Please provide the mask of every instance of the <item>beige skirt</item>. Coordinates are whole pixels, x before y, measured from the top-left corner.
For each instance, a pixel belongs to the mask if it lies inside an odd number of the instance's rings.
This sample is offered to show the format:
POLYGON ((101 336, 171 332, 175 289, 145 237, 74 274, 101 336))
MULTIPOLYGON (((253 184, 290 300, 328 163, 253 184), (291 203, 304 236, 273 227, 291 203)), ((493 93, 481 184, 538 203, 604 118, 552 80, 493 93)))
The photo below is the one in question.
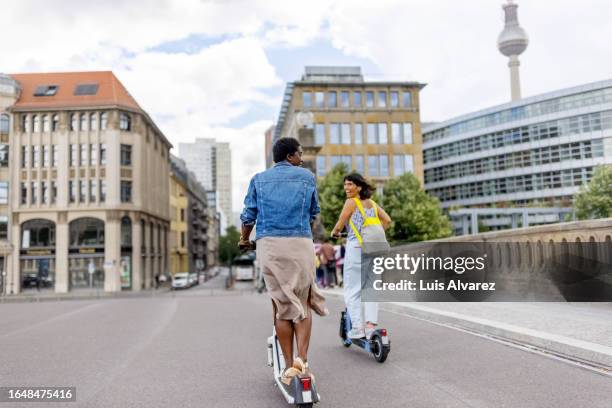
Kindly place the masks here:
POLYGON ((257 260, 262 270, 267 289, 276 307, 276 318, 282 320, 289 320, 297 322, 310 316, 311 307, 318 315, 324 316, 329 313, 325 305, 325 299, 320 293, 315 283, 315 254, 312 239, 297 237, 266 237, 257 240, 257 260))

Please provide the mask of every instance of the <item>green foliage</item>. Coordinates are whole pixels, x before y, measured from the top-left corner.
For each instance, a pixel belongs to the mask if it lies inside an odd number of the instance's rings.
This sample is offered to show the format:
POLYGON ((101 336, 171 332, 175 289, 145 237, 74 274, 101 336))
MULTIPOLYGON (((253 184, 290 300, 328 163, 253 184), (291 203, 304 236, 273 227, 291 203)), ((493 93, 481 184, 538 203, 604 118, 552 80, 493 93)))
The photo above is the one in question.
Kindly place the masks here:
POLYGON ((391 227, 387 234, 388 238, 393 241, 414 242, 448 237, 452 235, 452 225, 449 219, 442 211, 437 198, 431 196, 422 189, 419 180, 410 172, 389 181, 385 184, 383 192, 384 208, 391 218, 393 222, 391 227))
POLYGON ((338 164, 322 178, 318 182, 318 192, 319 202, 321 209, 321 221, 327 233, 331 232, 343 208, 346 197, 343 186, 344 176, 348 173, 348 168, 344 163, 338 164))
POLYGON ((219 237, 219 262, 225 265, 229 265, 232 259, 241 253, 238 247, 238 243, 240 239, 240 233, 234 225, 227 227, 225 236, 219 237))
POLYGON ((605 218, 612 217, 612 166, 607 165, 597 167, 594 172, 593 176, 590 181, 586 186, 582 186, 580 192, 575 196, 574 209, 578 219, 586 219, 605 218))

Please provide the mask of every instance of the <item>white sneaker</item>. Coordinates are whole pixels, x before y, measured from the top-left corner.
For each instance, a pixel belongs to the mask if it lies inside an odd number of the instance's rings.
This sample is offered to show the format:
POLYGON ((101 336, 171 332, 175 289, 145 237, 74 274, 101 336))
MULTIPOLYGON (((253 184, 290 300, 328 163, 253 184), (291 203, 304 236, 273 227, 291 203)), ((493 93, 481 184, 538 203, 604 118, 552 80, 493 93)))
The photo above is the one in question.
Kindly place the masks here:
POLYGON ((348 338, 353 339, 359 339, 365 337, 365 333, 363 328, 352 328, 348 333, 348 338))

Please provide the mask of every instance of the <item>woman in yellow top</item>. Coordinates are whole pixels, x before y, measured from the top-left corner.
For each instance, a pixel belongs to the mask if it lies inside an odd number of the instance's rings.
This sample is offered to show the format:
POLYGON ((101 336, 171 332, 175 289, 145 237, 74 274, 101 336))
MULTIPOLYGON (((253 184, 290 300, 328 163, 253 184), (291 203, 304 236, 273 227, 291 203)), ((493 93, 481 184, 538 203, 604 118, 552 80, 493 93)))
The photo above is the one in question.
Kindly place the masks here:
POLYGON ((382 225, 385 230, 390 226, 391 222, 389 215, 372 200, 373 187, 359 173, 352 173, 344 177, 344 189, 347 199, 337 222, 332 232, 332 237, 338 237, 341 231, 346 228, 348 232, 344 262, 344 295, 345 303, 351 319, 352 327, 348 334, 349 338, 356 338, 369 337, 374 330, 378 322, 378 304, 374 302, 364 302, 364 319, 362 319, 360 291, 361 287, 361 231, 364 221, 363 211, 368 218, 378 216, 382 225), (349 226, 351 220, 353 225, 349 226), (362 324, 365 319, 365 326, 362 324), (360 203, 362 208, 358 207, 360 203))

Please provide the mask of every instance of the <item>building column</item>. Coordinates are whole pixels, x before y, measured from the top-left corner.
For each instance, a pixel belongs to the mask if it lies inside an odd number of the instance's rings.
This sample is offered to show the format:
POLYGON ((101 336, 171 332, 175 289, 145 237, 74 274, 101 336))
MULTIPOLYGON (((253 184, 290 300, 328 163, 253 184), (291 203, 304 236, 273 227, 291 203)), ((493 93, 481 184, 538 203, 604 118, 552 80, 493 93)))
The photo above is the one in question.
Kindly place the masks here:
POLYGON ((476 211, 475 210, 471 212, 471 230, 472 235, 475 235, 479 233, 478 220, 478 215, 476 211))
POLYGON ((67 221, 67 212, 59 212, 58 215, 56 225, 56 238, 55 261, 55 293, 67 293, 69 290, 69 264, 68 260, 69 232, 69 225, 67 221))
POLYGON ((142 288, 142 254, 141 250, 142 244, 142 230, 140 222, 140 217, 136 216, 132 221, 132 291, 140 291, 142 288))
POLYGON ((152 251, 152 284, 155 288, 155 277, 159 274, 160 258, 159 256, 160 250, 159 246, 157 244, 159 241, 159 231, 158 224, 154 222, 153 227, 153 242, 151 246, 152 251))
POLYGON ((144 228, 145 234, 144 233, 145 241, 145 254, 144 271, 145 289, 151 289, 151 273, 152 267, 151 256, 152 250, 151 245, 152 245, 150 237, 150 225, 148 221, 147 221, 144 228))
POLYGON ((518 214, 514 213, 512 214, 511 215, 512 229, 517 229, 518 227, 518 214))
POLYGON ((525 228, 529 227, 529 215, 527 209, 523 209, 522 212, 522 227, 525 228))
POLYGON ((12 268, 7 272, 6 291, 7 294, 18 294, 20 291, 20 285, 21 281, 20 276, 20 257, 21 241, 20 226, 18 220, 14 218, 14 223, 12 227, 13 252, 12 261, 12 268))
POLYGON ((120 267, 121 247, 121 224, 119 215, 113 211, 108 211, 105 223, 105 253, 104 274, 105 272, 104 289, 105 292, 117 292, 121 291, 120 267))

